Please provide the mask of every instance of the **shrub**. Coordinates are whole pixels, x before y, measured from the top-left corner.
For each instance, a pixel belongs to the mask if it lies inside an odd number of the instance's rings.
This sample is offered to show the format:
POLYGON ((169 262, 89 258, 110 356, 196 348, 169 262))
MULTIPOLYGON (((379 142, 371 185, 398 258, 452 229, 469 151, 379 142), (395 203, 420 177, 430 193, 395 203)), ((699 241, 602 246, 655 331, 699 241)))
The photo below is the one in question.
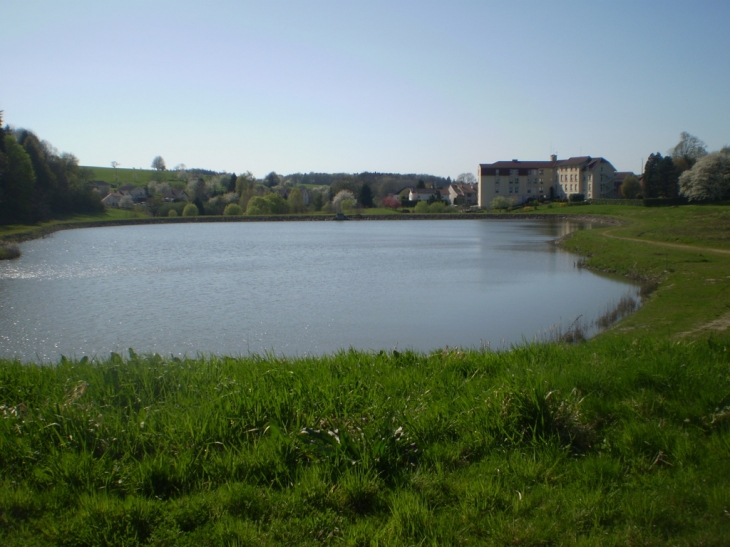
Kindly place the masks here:
POLYGON ((687 204, 687 198, 678 197, 676 198, 645 198, 641 201, 644 207, 654 207, 669 206, 682 205, 687 204))
POLYGON ((170 211, 174 209, 176 216, 181 216, 183 209, 186 204, 185 202, 164 202, 157 210, 156 215, 160 217, 166 217, 170 216, 170 211))
POLYGON ((431 204, 430 204, 428 209, 429 213, 442 213, 446 212, 447 208, 447 206, 444 202, 440 201, 438 201, 431 204))
POLYGON ((173 218, 178 217, 178 214, 176 210, 174 209, 170 209, 168 212, 167 216, 170 218, 173 218))
POLYGON ((263 197, 259 196, 255 196, 249 200, 247 205, 246 214, 252 216, 262 215, 266 215, 270 214, 269 204, 263 197))
POLYGON ((584 194, 580 193, 573 193, 575 194, 570 194, 569 198, 569 202, 573 203, 576 202, 581 202, 585 201, 585 197, 584 194))
POLYGON ((225 208, 223 214, 226 216, 239 216, 243 214, 242 208, 237 204, 233 203, 229 203, 225 208))
POLYGON ((496 209, 498 210, 503 209, 507 209, 511 204, 510 200, 503 196, 498 196, 493 198, 490 205, 492 209, 496 209))
POLYGON ((199 211, 197 206, 195 204, 191 203, 184 207, 182 215, 184 217, 195 217, 199 215, 199 211))
POLYGON ((423 201, 419 201, 416 205, 414 211, 416 213, 428 213, 429 211, 429 206, 427 202, 423 201))

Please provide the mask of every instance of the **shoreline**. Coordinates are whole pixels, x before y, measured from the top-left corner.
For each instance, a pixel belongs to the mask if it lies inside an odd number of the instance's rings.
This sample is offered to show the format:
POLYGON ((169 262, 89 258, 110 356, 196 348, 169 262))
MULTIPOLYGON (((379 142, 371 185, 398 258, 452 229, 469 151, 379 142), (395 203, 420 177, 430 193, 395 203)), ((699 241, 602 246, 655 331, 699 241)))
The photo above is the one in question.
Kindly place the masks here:
MULTIPOLYGON (((159 217, 124 219, 101 221, 84 221, 34 228, 25 232, 0 236, 0 243, 21 243, 45 237, 62 230, 116 226, 195 223, 244 222, 298 222, 339 221, 333 216, 309 215, 268 215, 251 217, 243 216, 208 216, 186 217, 159 217)), ((611 226, 618 226, 622 224, 619 220, 602 215, 499 213, 489 214, 475 213, 415 214, 379 215, 359 215, 347 217, 346 221, 379 221, 450 220, 570 220, 582 222, 593 222, 611 226)))

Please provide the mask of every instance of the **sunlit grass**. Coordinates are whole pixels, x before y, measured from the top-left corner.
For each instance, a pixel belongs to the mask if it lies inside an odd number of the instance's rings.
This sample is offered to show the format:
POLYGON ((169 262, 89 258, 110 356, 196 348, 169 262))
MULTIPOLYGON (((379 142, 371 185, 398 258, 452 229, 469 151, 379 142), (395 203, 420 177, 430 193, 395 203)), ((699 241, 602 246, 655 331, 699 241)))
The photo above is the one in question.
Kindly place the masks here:
MULTIPOLYGON (((724 249, 725 209, 718 207, 654 209, 586 205, 558 211, 613 215, 627 224, 578 232, 564 244, 585 256, 585 266, 638 278, 652 288, 641 309, 593 340, 579 345, 528 344, 500 352, 447 350, 426 354, 410 352, 344 352, 319 358, 282 359, 275 357, 175 359, 133 354, 97 362, 64 360, 53 366, 0 361, 0 545, 279 545, 283 544, 410 545, 725 545, 730 529, 730 339, 720 320, 730 314, 729 257, 709 251, 655 247, 651 242, 690 244, 724 249), (639 243, 606 237, 605 233, 641 239, 639 243)), ((606 325, 613 320, 613 308, 606 313, 606 325)))
POLYGON ((730 463, 726 457, 730 442, 730 344, 725 338, 679 343, 606 336, 580 346, 530 345, 503 352, 365 353, 352 351, 315 359, 242 358, 164 359, 158 356, 114 356, 103 362, 64 360, 54 367, 5 362, 0 365, 0 467, 1 539, 45 537, 51 545, 70 535, 81 544, 144 544, 158 538, 224 544, 233 540, 259 544, 361 542, 385 545, 474 542, 499 545, 516 536, 526 543, 561 543, 567 538, 588 544, 673 541, 690 544, 698 538, 720 538, 730 531, 725 512, 730 510, 730 463))

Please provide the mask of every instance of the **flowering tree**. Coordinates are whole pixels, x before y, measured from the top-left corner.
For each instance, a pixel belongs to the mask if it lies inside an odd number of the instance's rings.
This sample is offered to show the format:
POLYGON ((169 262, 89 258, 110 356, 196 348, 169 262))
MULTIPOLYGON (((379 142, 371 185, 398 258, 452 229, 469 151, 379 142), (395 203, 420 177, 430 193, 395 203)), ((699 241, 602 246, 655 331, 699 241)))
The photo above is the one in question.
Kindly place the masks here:
POLYGON ((711 153, 700 158, 689 171, 682 173, 679 180, 680 194, 692 201, 713 200, 722 200, 730 197, 730 155, 722 151, 711 153))
POLYGON ((337 213, 341 213, 343 207, 350 207, 354 205, 355 201, 354 195, 351 191, 347 190, 342 190, 337 193, 333 199, 333 207, 337 213))
POLYGON ((401 206, 401 202, 396 197, 392 196, 386 196, 386 197, 382 199, 381 204, 383 207, 396 209, 397 208, 401 206))

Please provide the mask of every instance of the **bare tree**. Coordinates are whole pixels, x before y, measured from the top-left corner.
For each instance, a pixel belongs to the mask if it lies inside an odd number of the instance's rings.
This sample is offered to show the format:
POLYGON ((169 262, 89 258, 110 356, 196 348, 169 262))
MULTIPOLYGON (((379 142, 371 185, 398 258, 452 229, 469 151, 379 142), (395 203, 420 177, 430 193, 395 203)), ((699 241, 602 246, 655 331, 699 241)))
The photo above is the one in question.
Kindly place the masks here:
POLYGON ((160 156, 156 156, 153 160, 151 166, 152 168, 157 170, 159 171, 163 171, 167 168, 166 167, 164 159, 160 156))
POLYGON ((700 158, 707 155, 708 153, 705 143, 695 136, 683 131, 680 135, 680 141, 669 153, 675 162, 681 162, 686 163, 687 168, 691 168, 700 158))
POLYGON ((468 172, 460 174, 456 179, 457 184, 458 183, 469 184, 476 184, 477 180, 474 174, 469 172, 468 172))

